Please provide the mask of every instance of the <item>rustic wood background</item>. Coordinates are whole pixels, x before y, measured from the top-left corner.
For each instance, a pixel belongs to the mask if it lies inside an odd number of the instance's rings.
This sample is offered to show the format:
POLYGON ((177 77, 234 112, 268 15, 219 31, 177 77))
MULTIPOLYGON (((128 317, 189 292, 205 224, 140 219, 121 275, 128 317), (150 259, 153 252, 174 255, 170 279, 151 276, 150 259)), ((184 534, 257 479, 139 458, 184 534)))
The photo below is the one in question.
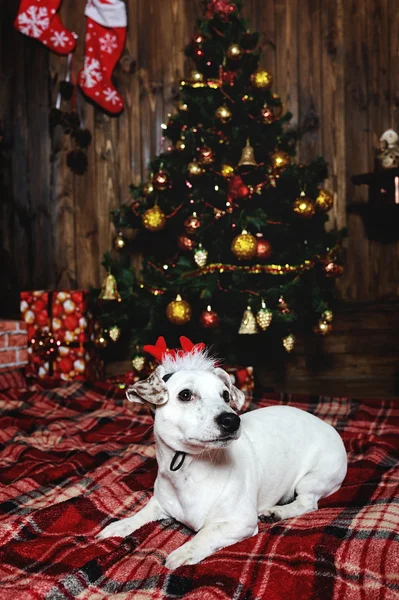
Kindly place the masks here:
MULTIPOLYGON (((93 142, 89 150, 89 171, 83 176, 72 175, 64 162, 71 140, 58 132, 51 138, 48 123, 48 109, 55 104, 58 83, 65 75, 66 60, 48 52, 42 45, 16 32, 12 26, 18 3, 13 0, 2 0, 0 19, 0 118, 3 122, 6 163, 2 184, 2 253, 6 254, 16 276, 15 285, 21 288, 61 287, 70 288, 98 285, 102 279, 101 257, 110 248, 113 232, 109 219, 110 209, 129 201, 129 184, 145 177, 148 161, 160 148, 160 125, 174 105, 179 80, 189 67, 181 51, 192 35, 200 4, 195 0, 127 0, 129 27, 126 49, 116 72, 117 85, 126 100, 126 109, 119 118, 109 118, 78 97, 78 108, 84 123, 93 133, 93 142)), ((252 28, 262 32, 263 65, 274 73, 275 88, 294 115, 294 120, 304 131, 298 158, 304 161, 322 153, 330 164, 330 179, 326 185, 336 193, 336 203, 330 220, 333 225, 349 227, 347 270, 340 282, 342 298, 353 301, 370 301, 399 295, 398 244, 382 244, 366 240, 360 216, 346 214, 346 202, 366 199, 367 189, 350 184, 350 176, 373 168, 375 141, 386 128, 399 126, 399 0, 246 0, 245 11, 252 28)), ((64 0, 61 13, 64 23, 80 36, 73 63, 75 72, 82 66, 85 19, 84 12, 85 0, 64 0)))

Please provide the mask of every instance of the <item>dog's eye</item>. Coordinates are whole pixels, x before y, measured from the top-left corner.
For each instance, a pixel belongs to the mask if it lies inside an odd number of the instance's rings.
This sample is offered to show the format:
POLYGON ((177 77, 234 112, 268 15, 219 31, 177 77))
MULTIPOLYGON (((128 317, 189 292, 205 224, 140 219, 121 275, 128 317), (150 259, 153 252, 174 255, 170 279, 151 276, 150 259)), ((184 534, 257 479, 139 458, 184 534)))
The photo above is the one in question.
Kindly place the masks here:
POLYGON ((230 395, 228 391, 226 390, 224 390, 222 395, 224 400, 226 401, 224 402, 229 402, 230 398, 230 395))
POLYGON ((191 400, 192 394, 191 390, 187 389, 183 389, 178 395, 178 398, 182 401, 186 402, 191 400))

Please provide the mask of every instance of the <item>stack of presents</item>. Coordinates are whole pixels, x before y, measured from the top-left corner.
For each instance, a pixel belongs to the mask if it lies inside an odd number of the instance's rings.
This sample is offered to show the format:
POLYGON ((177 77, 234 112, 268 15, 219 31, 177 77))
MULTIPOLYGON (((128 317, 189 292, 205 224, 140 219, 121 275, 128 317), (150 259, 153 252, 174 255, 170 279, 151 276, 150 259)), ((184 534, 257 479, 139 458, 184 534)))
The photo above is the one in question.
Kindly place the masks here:
MULTIPOLYGON (((106 373, 101 350, 95 346, 96 330, 97 326, 88 308, 88 291, 21 291, 21 320, 0 320, 0 371, 10 371, 23 368, 27 378, 40 380, 47 385, 56 385, 63 381, 87 380, 92 381, 105 379, 106 373)), ((251 401, 254 385, 253 367, 229 367, 227 369, 235 385, 246 394, 246 406, 251 401)), ((108 381, 122 388, 148 376, 155 364, 147 361, 140 371, 132 366, 132 370, 108 381)))

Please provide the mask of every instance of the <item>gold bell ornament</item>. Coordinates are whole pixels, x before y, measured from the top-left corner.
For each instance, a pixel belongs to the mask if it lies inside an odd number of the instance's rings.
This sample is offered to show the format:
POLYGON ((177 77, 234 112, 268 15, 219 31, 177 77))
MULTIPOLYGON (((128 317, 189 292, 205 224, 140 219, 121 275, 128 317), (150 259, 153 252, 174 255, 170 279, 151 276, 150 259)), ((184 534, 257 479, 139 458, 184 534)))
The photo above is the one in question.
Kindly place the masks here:
POLYGON ((109 329, 109 336, 113 342, 116 342, 119 338, 121 334, 121 330, 116 324, 109 329))
POLYGON ((176 325, 182 325, 186 324, 190 321, 192 313, 191 306, 187 301, 183 300, 179 293, 177 294, 176 299, 172 301, 167 305, 166 312, 167 317, 170 322, 176 325))
POLYGON ((151 208, 145 211, 142 216, 142 221, 145 228, 150 231, 154 232, 162 230, 166 224, 166 217, 157 204, 151 208))
POLYGON ((294 349, 295 343, 295 337, 293 334, 289 334, 289 335, 283 338, 282 341, 283 346, 285 350, 289 353, 294 349))
POLYGON ((256 315, 256 321, 258 325, 263 331, 267 329, 270 325, 272 320, 272 311, 267 308, 265 302, 262 300, 261 308, 259 310, 256 315))
POLYGON ((257 163, 255 159, 253 146, 251 146, 249 138, 248 138, 242 152, 240 160, 238 164, 238 166, 257 166, 257 163))
POLYGON ((208 251, 204 248, 203 247, 201 243, 200 243, 194 253, 194 260, 198 267, 202 268, 206 266, 208 255, 208 251))
POLYGON ((329 211, 332 207, 334 198, 332 193, 327 190, 320 189, 317 196, 315 200, 315 205, 317 210, 324 213, 329 211))
POLYGON ((115 277, 110 273, 109 273, 103 282, 101 292, 98 299, 105 300, 115 300, 119 302, 121 301, 121 297, 118 291, 115 277))
POLYGON ((254 315, 250 306, 248 306, 244 312, 238 334, 254 334, 258 333, 256 320, 254 315))

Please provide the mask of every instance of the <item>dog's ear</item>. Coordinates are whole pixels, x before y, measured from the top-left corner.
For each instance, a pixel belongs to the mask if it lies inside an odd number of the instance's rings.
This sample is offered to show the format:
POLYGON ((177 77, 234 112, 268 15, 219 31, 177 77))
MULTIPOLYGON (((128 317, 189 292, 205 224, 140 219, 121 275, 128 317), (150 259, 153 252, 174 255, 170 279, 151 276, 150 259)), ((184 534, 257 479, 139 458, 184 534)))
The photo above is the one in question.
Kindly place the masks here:
POLYGON ((226 371, 219 367, 214 369, 214 373, 222 380, 229 389, 231 401, 232 406, 238 410, 242 409, 245 399, 245 395, 243 392, 233 385, 230 375, 226 371))
POLYGON ((141 403, 149 403, 155 405, 160 405, 166 403, 169 398, 168 390, 166 384, 163 380, 163 376, 165 375, 165 369, 160 365, 146 380, 140 381, 128 387, 126 391, 126 396, 129 401, 141 403))

